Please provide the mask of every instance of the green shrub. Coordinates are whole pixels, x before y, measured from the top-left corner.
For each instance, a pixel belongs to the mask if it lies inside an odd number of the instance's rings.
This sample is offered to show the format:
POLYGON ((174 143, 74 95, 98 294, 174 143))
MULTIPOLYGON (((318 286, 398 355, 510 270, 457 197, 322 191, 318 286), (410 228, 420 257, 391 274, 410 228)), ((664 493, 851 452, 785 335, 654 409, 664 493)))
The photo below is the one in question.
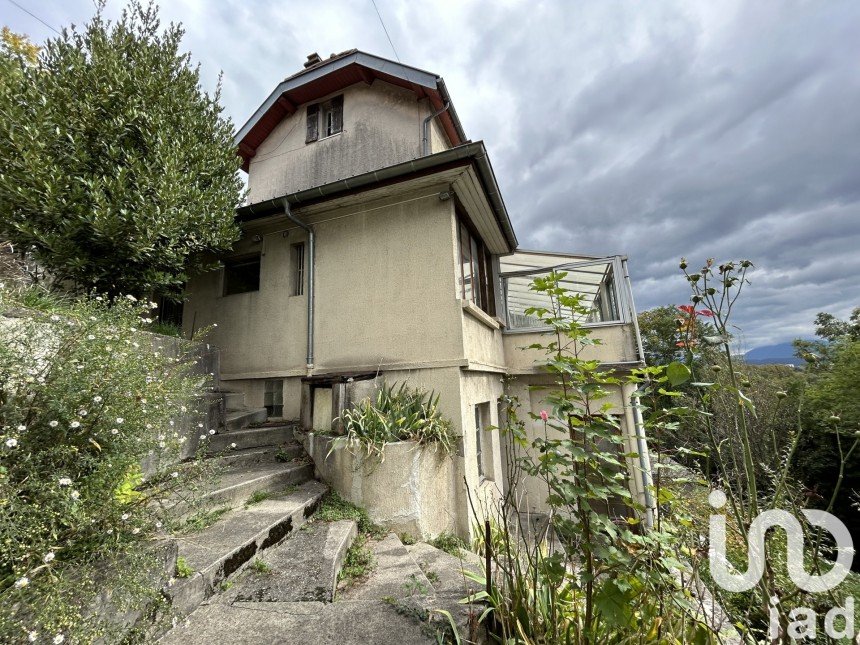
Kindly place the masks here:
POLYGON ((439 396, 423 390, 410 388, 404 383, 397 388, 393 385, 384 384, 379 389, 374 400, 364 399, 353 408, 345 411, 341 416, 348 443, 358 445, 368 454, 384 458, 384 445, 389 442, 408 441, 440 448, 447 453, 453 452, 455 437, 450 420, 444 418, 439 410, 439 396))
POLYGON ((87 643, 93 634, 76 632, 87 620, 80 579, 87 579, 86 569, 121 555, 131 560, 171 518, 169 511, 191 480, 201 476, 199 463, 177 464, 185 438, 179 435, 176 419, 196 412, 189 409, 203 392, 206 382, 192 373, 191 344, 178 339, 170 342, 172 357, 156 346, 162 341, 140 329, 147 324, 151 304, 120 297, 110 303, 98 296, 72 302, 38 291, 16 292, 0 287, 0 642, 15 642, 32 631, 70 636, 87 643))

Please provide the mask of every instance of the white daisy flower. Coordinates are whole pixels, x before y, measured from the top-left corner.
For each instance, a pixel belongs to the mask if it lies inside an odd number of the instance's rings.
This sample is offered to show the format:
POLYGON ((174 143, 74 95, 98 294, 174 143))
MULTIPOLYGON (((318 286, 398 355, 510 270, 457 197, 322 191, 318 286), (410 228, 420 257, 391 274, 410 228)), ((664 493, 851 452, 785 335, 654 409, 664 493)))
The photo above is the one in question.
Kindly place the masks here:
POLYGON ((140 530, 140 529, 136 527, 132 530, 132 534, 139 534, 140 530))
POLYGON ((102 397, 97 395, 98 396, 93 397, 93 401, 96 403, 98 403, 102 402, 103 398, 102 397))
POLYGON ((72 481, 71 478, 67 477, 62 477, 58 479, 58 484, 61 486, 68 486, 72 485, 72 481))
POLYGON ((179 475, 179 473, 175 471, 171 473, 171 477, 173 478, 177 478, 179 475))
POLYGON ((20 432, 22 432, 26 431, 26 426, 24 425, 18 425, 17 427, 17 431, 20 432))
POLYGON ((59 645, 65 641, 65 637, 61 632, 54 637, 53 642, 55 645, 59 645))
POLYGON ((17 580, 14 584, 15 589, 16 588, 22 588, 28 585, 29 583, 29 579, 25 576, 23 576, 17 580))
POLYGON ((125 513, 121 515, 121 519, 124 521, 128 519, 131 516, 127 513, 125 513))
POLYGON ((81 423, 77 421, 73 421, 69 424, 72 429, 76 429, 80 427, 81 423))
POLYGON ((79 491, 75 490, 73 490, 70 495, 73 500, 77 500, 80 498, 80 494, 79 491))
POLYGON ((30 631, 28 635, 28 641, 31 642, 36 642, 38 639, 38 632, 34 631, 30 631))
POLYGON ((210 429, 209 431, 209 435, 213 435, 215 434, 215 430, 214 429, 210 429))
POLYGON ((110 432, 112 433, 110 434, 117 435, 119 432, 119 430, 115 428, 112 428, 110 432))
POLYGON ((93 341, 91 340, 95 340, 96 336, 92 334, 88 334, 90 335, 87 335, 87 339, 93 341))
POLYGON ((59 422, 55 420, 51 420, 48 425, 52 428, 54 428, 58 427, 59 423, 59 422))
POLYGON ((13 438, 10 438, 6 440, 5 445, 9 448, 13 448, 17 447, 18 443, 17 439, 13 438))
POLYGON ((122 424, 124 422, 124 418, 120 417, 119 416, 116 420, 117 425, 118 424, 122 424))
POLYGON ((157 528, 157 529, 162 527, 162 522, 158 521, 156 521, 154 526, 157 528))
POLYGON ((203 434, 204 435, 200 435, 200 440, 202 441, 207 439, 207 435, 203 434))
POLYGON ((58 322, 60 319, 61 318, 57 315, 55 314, 50 316, 50 320, 54 322, 58 322))
POLYGON ((235 449, 237 445, 236 443, 231 443, 230 446, 233 449, 235 449))
POLYGON ((43 558, 43 562, 47 564, 48 563, 49 563, 55 559, 55 554, 52 552, 48 552, 43 558))

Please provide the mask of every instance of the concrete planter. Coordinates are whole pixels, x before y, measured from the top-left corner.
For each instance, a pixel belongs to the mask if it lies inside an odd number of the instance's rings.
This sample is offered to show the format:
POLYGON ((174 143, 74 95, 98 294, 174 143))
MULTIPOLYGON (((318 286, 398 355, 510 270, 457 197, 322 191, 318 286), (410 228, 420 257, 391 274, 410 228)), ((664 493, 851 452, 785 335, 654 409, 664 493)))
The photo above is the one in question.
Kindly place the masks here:
POLYGON ((305 449, 315 463, 316 475, 345 499, 367 510, 372 520, 397 533, 407 533, 417 538, 429 539, 445 532, 456 532, 456 527, 459 469, 454 457, 438 450, 421 446, 415 442, 407 441, 386 444, 384 461, 363 456, 357 449, 344 445, 331 448, 335 438, 311 432, 306 434, 303 441, 305 449))

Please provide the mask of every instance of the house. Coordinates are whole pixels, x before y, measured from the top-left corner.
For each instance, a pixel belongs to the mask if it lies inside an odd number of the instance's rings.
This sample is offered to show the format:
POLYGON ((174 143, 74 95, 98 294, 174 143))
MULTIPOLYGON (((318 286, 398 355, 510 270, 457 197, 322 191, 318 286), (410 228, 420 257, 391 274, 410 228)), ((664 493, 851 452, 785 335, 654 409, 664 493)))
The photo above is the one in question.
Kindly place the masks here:
MULTIPOLYGON (((462 437, 462 444, 443 480, 426 496, 444 511, 427 531, 453 530, 464 535, 471 529, 464 480, 475 495, 493 498, 505 487, 501 434, 482 430, 500 423, 499 399, 506 386, 536 413, 542 406, 540 394, 528 387, 547 380, 534 362, 541 356, 519 350, 546 332, 524 310, 535 301, 527 283, 553 266, 569 266, 569 285, 590 295, 593 312, 589 322, 606 344, 591 350, 598 359, 621 370, 644 364, 625 257, 597 257, 521 251, 484 144, 468 140, 442 77, 353 49, 324 59, 311 54, 304 69, 281 82, 235 136, 247 175, 248 203, 236 212, 244 234, 219 270, 194 277, 188 285, 183 320, 187 331, 217 324, 209 339, 221 349, 221 383, 275 418, 300 419, 306 430, 326 427, 363 390, 361 384, 380 375, 389 382, 405 381, 439 393, 442 408, 462 437)), ((644 457, 629 460, 631 491, 647 502, 647 454, 628 387, 612 395, 630 450, 644 457)), ((544 494, 530 488, 523 503, 536 512, 542 510, 544 494)))

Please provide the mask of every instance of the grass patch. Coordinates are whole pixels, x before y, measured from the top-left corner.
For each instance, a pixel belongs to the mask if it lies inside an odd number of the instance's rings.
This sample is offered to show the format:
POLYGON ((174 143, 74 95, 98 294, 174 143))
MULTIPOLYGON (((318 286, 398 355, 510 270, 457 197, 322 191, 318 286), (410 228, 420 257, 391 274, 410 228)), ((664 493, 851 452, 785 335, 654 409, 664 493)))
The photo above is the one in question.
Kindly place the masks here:
POLYGON ((221 592, 225 592, 232 588, 234 586, 235 582, 232 580, 225 580, 221 582, 220 586, 220 590, 221 592))
POLYGON ((176 559, 176 577, 181 578, 187 578, 194 573, 193 568, 189 565, 187 561, 184 557, 181 556, 176 559))
POLYGON ((253 492, 245 502, 245 508, 257 504, 270 498, 273 494, 272 492, 259 490, 253 492))
POLYGON ((344 562, 338 577, 339 581, 345 581, 349 584, 367 577, 375 567, 376 562, 372 552, 368 545, 368 537, 364 534, 359 534, 345 555, 344 562))
POLYGON ((399 536, 400 540, 403 545, 414 545, 417 541, 415 537, 408 533, 403 532, 399 536))
POLYGON ((272 566, 267 563, 259 558, 255 558, 251 563, 250 568, 254 571, 259 574, 268 574, 272 572, 272 566))
POLYGON ((444 532, 429 542, 430 545, 458 558, 462 558, 462 552, 467 549, 466 545, 462 539, 452 533, 444 532))
POLYGON ((216 509, 198 512, 190 517, 181 528, 181 532, 190 533, 199 532, 209 527, 219 520, 224 515, 231 510, 229 507, 222 507, 216 509))
POLYGON ((332 522, 342 520, 354 520, 357 524, 359 533, 375 538, 383 537, 386 532, 384 528, 372 522, 366 510, 359 507, 343 499, 334 491, 330 491, 323 499, 315 514, 315 518, 327 522, 332 522))

